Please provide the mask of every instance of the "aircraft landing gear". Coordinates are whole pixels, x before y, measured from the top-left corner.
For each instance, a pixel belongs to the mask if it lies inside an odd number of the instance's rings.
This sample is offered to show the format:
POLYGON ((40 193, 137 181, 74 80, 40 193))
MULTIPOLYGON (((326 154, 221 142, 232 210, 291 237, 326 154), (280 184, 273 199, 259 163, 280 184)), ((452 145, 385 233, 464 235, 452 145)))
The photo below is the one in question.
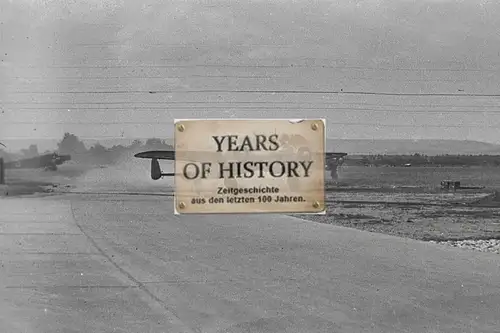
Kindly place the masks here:
POLYGON ((339 159, 334 159, 327 162, 327 170, 331 171, 330 172, 330 175, 333 181, 338 181, 338 169, 341 164, 342 164, 343 160, 339 159))

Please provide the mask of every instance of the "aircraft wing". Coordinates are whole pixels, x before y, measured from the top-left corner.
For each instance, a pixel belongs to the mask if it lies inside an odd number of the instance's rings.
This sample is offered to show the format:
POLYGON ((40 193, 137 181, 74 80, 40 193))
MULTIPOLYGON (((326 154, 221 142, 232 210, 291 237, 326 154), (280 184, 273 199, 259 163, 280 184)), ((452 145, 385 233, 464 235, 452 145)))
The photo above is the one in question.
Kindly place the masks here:
POLYGON ((325 154, 327 159, 330 158, 340 158, 344 157, 348 155, 347 153, 339 152, 326 152, 325 154))
POLYGON ((178 160, 193 162, 200 161, 208 161, 220 158, 220 154, 212 152, 204 151, 206 152, 184 151, 179 152, 173 151, 163 151, 147 151, 138 153, 133 156, 139 158, 176 161, 176 156, 178 160))
MULTIPOLYGON (((133 156, 137 158, 155 159, 172 160, 172 161, 176 159, 176 151, 161 151, 147 151, 138 153, 133 156)), ((190 152, 183 152, 180 154, 186 158, 180 157, 180 159, 187 161, 194 161, 195 156, 197 161, 207 160, 212 160, 214 156, 220 157, 219 153, 205 152, 190 152), (209 158, 203 158, 204 156, 209 158)), ((326 152, 326 159, 337 158, 341 158, 349 154, 346 153, 333 152, 326 152)), ((280 154, 278 153, 270 153, 271 157, 274 154, 280 154)))
MULTIPOLYGON (((174 173, 163 173, 158 162, 159 159, 172 161, 176 160, 176 151, 146 151, 135 154, 133 157, 151 159, 151 179, 157 180, 165 176, 174 176, 174 173)), ((177 159, 188 162, 212 161, 215 159, 220 161, 220 159, 224 160, 230 158, 230 155, 222 156, 219 153, 209 152, 182 151, 177 153, 177 159)), ((339 159, 347 155, 347 153, 335 153, 331 152, 325 154, 325 161, 328 166, 326 167, 332 170, 336 170, 336 166, 339 161, 339 159)), ((270 157, 274 156, 279 159, 281 154, 279 152, 269 153, 270 157)), ((297 154, 297 159, 303 158, 302 152, 297 154)))
POLYGON ((146 152, 141 152, 134 155, 134 157, 139 158, 154 159, 175 160, 175 151, 144 151, 146 152))

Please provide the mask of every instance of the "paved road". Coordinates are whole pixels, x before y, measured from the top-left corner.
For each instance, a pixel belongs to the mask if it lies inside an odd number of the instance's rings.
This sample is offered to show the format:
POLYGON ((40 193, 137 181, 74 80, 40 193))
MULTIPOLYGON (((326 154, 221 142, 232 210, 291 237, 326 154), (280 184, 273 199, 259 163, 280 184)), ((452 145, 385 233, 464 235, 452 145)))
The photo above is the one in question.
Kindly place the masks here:
POLYGON ((0 332, 66 332, 214 332, 226 333, 249 332, 344 332, 348 333, 365 332, 497 332, 500 325, 500 255, 479 253, 314 223, 282 216, 214 216, 182 217, 173 216, 171 198, 145 196, 87 195, 21 199, 0 199, 0 295, 0 332))

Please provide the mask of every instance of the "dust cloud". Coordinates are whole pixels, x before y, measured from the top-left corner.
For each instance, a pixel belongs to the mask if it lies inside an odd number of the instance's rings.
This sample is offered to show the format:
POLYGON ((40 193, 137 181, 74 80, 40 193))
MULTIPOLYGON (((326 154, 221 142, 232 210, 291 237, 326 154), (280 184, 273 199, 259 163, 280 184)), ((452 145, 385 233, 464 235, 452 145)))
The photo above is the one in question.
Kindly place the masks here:
MULTIPOLYGON (((99 166, 91 169, 76 179, 75 186, 75 190, 86 192, 128 192, 151 193, 167 193, 173 191, 174 181, 173 177, 165 177, 159 180, 152 180, 150 174, 150 160, 134 158, 131 152, 122 156, 118 162, 112 165, 99 166)), ((175 164, 171 161, 160 161, 163 172, 172 172, 175 164)))

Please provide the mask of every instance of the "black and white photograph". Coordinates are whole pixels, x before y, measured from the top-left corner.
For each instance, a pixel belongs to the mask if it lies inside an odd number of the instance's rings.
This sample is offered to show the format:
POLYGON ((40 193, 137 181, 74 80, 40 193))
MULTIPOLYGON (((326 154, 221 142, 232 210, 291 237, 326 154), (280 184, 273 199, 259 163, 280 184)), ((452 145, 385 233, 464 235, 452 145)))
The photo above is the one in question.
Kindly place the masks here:
POLYGON ((0 333, 500 333, 500 0, 0 0, 0 333))

